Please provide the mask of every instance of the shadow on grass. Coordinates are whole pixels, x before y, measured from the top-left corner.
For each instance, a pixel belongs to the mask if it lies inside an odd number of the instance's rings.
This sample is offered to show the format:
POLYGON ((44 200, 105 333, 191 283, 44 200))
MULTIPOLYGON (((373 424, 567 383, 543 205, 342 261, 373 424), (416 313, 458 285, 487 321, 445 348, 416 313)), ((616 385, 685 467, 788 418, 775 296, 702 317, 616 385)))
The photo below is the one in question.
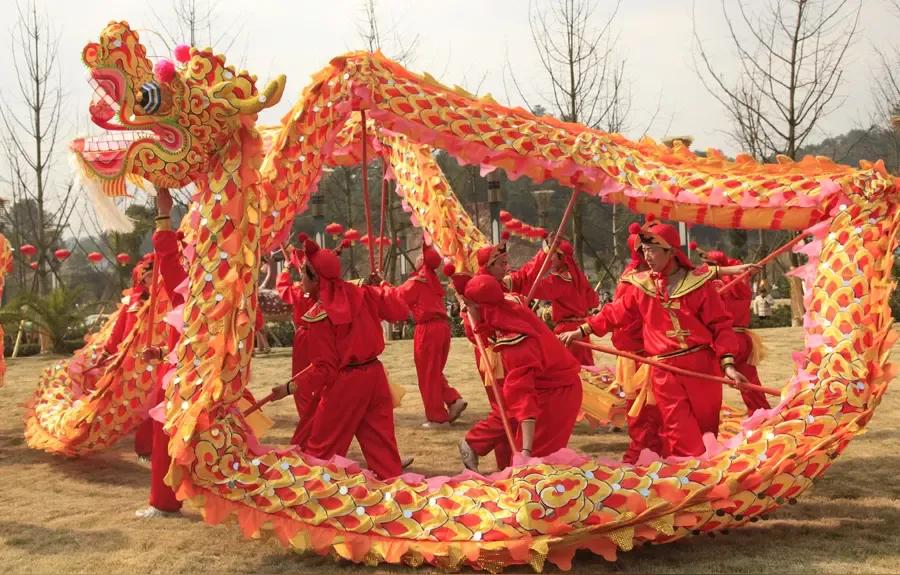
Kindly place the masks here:
POLYGON ((30 554, 41 555, 48 555, 68 553, 80 548, 88 548, 95 552, 116 551, 128 545, 128 537, 118 530, 101 530, 95 531, 48 527, 12 521, 0 521, 0 537, 8 547, 19 549, 30 554))
POLYGON ((85 482, 100 485, 138 487, 147 487, 149 483, 149 468, 143 466, 137 462, 132 452, 126 452, 110 451, 82 458, 70 458, 32 449, 21 443, 13 447, 4 446, 0 452, 0 466, 49 465, 54 469, 50 473, 60 473, 85 482))

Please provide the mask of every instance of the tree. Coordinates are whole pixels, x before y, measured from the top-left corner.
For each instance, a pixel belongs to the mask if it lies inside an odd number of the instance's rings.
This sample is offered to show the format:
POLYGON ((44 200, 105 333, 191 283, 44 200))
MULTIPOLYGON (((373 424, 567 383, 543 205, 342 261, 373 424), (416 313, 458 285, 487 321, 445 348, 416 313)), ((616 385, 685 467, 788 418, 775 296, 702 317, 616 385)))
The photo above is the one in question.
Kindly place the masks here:
POLYGON ((65 341, 70 332, 82 325, 86 314, 78 304, 81 293, 79 289, 71 289, 61 286, 44 295, 38 295, 31 293, 21 293, 0 311, 0 322, 10 325, 23 320, 32 324, 39 333, 47 335, 50 341, 50 349, 55 353, 63 354, 71 352, 65 341))
MULTIPOLYGON (((739 145, 763 162, 782 155, 796 160, 800 149, 822 120, 835 110, 839 103, 838 90, 842 86, 844 58, 856 35, 862 3, 854 9, 849 0, 773 0, 755 12, 750 12, 743 0, 737 2, 737 15, 729 10, 731 3, 721 0, 723 18, 738 59, 734 77, 729 77, 715 66, 694 25, 698 73, 706 88, 725 108, 733 123, 732 136, 739 145)), ((804 312, 798 279, 791 278, 792 321, 799 326, 804 312)), ((799 266, 799 257, 791 253, 792 266, 799 266)))
POLYGON ((63 97, 58 74, 58 41, 45 18, 40 17, 34 4, 17 5, 17 19, 12 38, 12 51, 19 102, 18 106, 3 97, 0 110, 3 132, 2 144, 9 165, 11 195, 14 206, 19 206, 7 221, 13 244, 31 243, 39 249, 34 289, 46 295, 51 289, 50 275, 58 273, 59 264, 50 254, 60 243, 73 211, 72 183, 60 186, 50 178, 58 141, 63 97))
MULTIPOLYGON (((624 129, 630 107, 624 76, 625 61, 615 57, 611 48, 616 38, 611 30, 621 3, 617 2, 610 15, 596 27, 594 23, 596 3, 585 0, 560 0, 552 4, 531 2, 529 6, 529 18, 532 38, 540 60, 543 73, 549 81, 550 91, 540 96, 544 106, 555 111, 559 118, 568 122, 578 123, 609 132, 619 132, 624 129)), ((584 264, 584 246, 583 225, 587 198, 580 197, 573 211, 573 237, 575 252, 580 264, 584 264)), ((531 110, 542 104, 532 105, 515 76, 511 74, 512 80, 519 95, 531 110)))

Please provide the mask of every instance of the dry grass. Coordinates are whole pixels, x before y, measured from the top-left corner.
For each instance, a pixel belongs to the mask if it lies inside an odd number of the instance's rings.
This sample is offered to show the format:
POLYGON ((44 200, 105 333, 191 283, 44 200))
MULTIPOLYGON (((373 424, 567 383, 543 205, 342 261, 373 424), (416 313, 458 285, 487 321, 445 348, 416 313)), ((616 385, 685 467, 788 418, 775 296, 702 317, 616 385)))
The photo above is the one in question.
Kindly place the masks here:
MULTIPOLYGON (((367 569, 288 553, 272 542, 244 541, 235 525, 211 527, 201 523, 196 512, 189 511, 186 518, 143 522, 133 518, 133 511, 146 503, 149 471, 135 462, 129 438, 114 449, 85 460, 68 460, 27 449, 22 439, 22 404, 34 387, 39 370, 54 360, 28 358, 10 362, 7 384, 0 393, 0 501, 0 571, 8 573, 212 573, 397 572, 403 569, 367 569)), ((796 505, 781 510, 774 518, 716 538, 692 538, 670 545, 645 547, 626 554, 613 565, 590 555, 576 557, 574 572, 749 572, 900 573, 900 445, 900 399, 888 396, 871 424, 869 433, 855 441, 819 484, 796 505)), ((422 419, 409 341, 390 344, 384 359, 394 381, 406 385, 409 393, 395 416, 401 450, 418 458, 413 471, 435 474, 459 471, 455 443, 487 405, 474 372, 472 354, 467 342, 455 339, 447 375, 471 403, 460 424, 445 432, 426 432, 419 427, 422 419)), ((761 368, 765 382, 785 381, 791 371, 790 351, 800 347, 800 330, 785 328, 764 331, 772 353, 761 368)), ((581 427, 576 430, 573 446, 591 453, 612 455, 624 450, 626 435, 581 427)), ((254 391, 262 392, 289 373, 289 350, 280 350, 255 362, 254 391)), ((270 442, 287 441, 294 422, 293 406, 288 400, 267 410, 277 423, 266 439, 270 442)))

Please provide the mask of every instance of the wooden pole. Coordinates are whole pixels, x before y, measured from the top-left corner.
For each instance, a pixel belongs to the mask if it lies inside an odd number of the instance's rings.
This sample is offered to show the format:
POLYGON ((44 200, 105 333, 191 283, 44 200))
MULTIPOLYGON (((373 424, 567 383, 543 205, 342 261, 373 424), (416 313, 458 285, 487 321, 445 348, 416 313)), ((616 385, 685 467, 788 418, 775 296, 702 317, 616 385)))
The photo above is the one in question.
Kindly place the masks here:
MULTIPOLYGON (((274 400, 274 392, 272 392, 251 407, 243 414, 245 417, 259 410, 267 404, 274 400)), ((294 381, 298 377, 306 372, 314 366, 311 364, 295 374, 282 385, 288 384, 294 381)))
POLYGON ((367 122, 365 110, 360 110, 362 127, 362 185, 364 200, 365 216, 367 229, 369 254, 370 274, 376 271, 375 263, 374 242, 373 228, 372 226, 369 195, 367 163, 368 163, 368 156, 367 151, 368 137, 367 122))
POLYGON ((386 168, 383 168, 382 177, 380 217, 379 242, 379 251, 378 266, 379 272, 381 272, 384 264, 384 233, 386 209, 388 185, 387 181, 385 177, 386 168))
POLYGON ((660 361, 618 350, 608 347, 583 341, 575 341, 572 343, 604 353, 624 357, 633 360, 637 362, 646 364, 678 374, 712 381, 731 386, 741 387, 749 389, 763 392, 769 395, 780 396, 782 392, 773 388, 747 383, 739 383, 727 378, 689 370, 670 365, 660 361))
MULTIPOLYGON (((809 234, 807 233, 801 233, 765 257, 754 264, 758 268, 764 266, 798 243, 809 234)), ((753 269, 751 268, 736 276, 717 291, 720 295, 737 286, 737 284, 745 279, 753 273, 753 269)))
POLYGON ((19 323, 15 342, 11 358, 16 358, 18 355, 24 331, 25 321, 23 318, 19 323))
MULTIPOLYGON (((514 437, 506 412, 505 406, 505 402, 502 396, 502 392, 494 376, 494 367, 486 352, 486 349, 482 337, 475 331, 475 323, 472 318, 471 313, 467 310, 465 320, 469 323, 482 362, 490 373, 485 374, 485 387, 493 387, 495 400, 499 411, 505 434, 508 440, 512 453, 516 453, 514 437)), ((461 310, 465 307, 462 297, 457 293, 456 298, 461 310)))
POLYGON ((538 284, 548 270, 562 237, 562 233, 571 215, 580 190, 574 189, 572 195, 563 215, 556 233, 545 258, 533 283, 530 288, 526 301, 526 307, 530 307, 532 301, 538 284))

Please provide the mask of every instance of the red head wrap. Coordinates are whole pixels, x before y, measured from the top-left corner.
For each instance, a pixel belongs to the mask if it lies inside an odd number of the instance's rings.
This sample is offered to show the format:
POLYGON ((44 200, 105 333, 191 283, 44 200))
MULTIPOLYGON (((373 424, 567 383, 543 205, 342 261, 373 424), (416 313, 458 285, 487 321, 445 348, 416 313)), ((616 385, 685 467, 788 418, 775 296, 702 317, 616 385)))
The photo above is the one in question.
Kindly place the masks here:
POLYGON ((479 267, 479 271, 483 271, 501 255, 506 253, 507 248, 505 243, 495 245, 487 246, 479 249, 476 253, 476 257, 479 267))
POLYGON ((330 320, 335 325, 346 324, 352 321, 353 311, 358 305, 361 295, 358 288, 341 279, 341 265, 339 257, 331 250, 320 248, 314 241, 307 239, 304 243, 304 247, 307 263, 319 278, 319 289, 318 300, 327 313, 330 320))
POLYGON ((547 331, 546 325, 529 310, 516 300, 507 299, 499 282, 491 276, 486 274, 479 274, 470 280, 465 289, 465 294, 467 298, 478 304, 482 322, 489 328, 495 331, 535 336, 539 336, 542 328, 547 331))

